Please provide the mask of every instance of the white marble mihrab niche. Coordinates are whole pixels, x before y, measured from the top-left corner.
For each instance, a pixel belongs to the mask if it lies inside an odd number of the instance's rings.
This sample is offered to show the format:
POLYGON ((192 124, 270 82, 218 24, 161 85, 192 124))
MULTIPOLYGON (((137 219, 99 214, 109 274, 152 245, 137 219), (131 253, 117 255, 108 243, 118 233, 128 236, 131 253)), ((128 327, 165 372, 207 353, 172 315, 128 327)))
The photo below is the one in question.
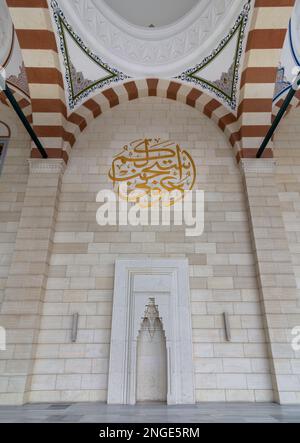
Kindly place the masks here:
MULTIPOLYGON (((129 404, 133 405, 139 400, 146 400, 148 387, 141 389, 139 382, 145 363, 145 356, 150 352, 151 363, 155 368, 155 373, 165 377, 164 369, 163 332, 165 336, 166 350, 166 368, 167 388, 166 399, 168 404, 195 404, 195 397, 190 300, 188 263, 186 259, 153 259, 128 260, 122 259, 116 261, 111 343, 108 393, 108 404, 129 404), (155 298, 155 304, 162 320, 162 326, 160 338, 152 347, 151 352, 145 351, 145 347, 141 347, 141 332, 142 322, 145 317, 145 309, 149 304, 151 298, 155 298), (155 351, 159 353, 154 356, 155 351)), ((164 380, 152 386, 155 390, 164 385, 164 380)), ((149 381, 151 377, 148 370, 144 375, 149 381)))

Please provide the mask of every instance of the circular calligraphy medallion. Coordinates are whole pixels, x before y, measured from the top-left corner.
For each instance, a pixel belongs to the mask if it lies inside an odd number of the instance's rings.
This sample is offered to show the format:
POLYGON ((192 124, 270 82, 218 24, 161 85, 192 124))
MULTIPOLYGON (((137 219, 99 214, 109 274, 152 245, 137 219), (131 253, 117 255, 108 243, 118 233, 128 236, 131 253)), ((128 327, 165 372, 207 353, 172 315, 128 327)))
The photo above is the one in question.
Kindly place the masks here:
POLYGON ((163 205, 168 206, 173 205, 184 198, 185 191, 192 191, 196 180, 196 168, 192 157, 188 152, 177 144, 171 141, 166 141, 159 139, 141 139, 124 146, 122 151, 114 157, 111 168, 108 175, 114 185, 114 189, 121 199, 131 202, 138 203, 143 207, 147 207, 157 205, 161 200, 163 205))

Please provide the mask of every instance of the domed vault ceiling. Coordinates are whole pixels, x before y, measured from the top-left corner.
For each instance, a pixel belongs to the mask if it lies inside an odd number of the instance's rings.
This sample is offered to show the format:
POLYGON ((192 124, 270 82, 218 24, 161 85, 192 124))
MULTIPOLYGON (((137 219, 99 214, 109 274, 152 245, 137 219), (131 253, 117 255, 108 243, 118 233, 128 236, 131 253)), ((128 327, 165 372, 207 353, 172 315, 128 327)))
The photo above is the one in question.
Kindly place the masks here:
MULTIPOLYGON (((118 13, 118 14, 129 22, 138 26, 142 26, 147 27, 152 26, 159 27, 169 25, 179 20, 195 6, 200 0, 127 0, 104 0, 106 4, 118 13)), ((95 0, 96 4, 99 0, 95 0)))
POLYGON ((62 64, 69 108, 71 111, 85 101, 87 97, 98 92, 113 82, 122 82, 128 78, 174 78, 181 82, 192 84, 218 99, 233 112, 237 107, 241 67, 252 7, 254 2, 250 0, 189 0, 185 2, 178 0, 157 0, 147 3, 147 7, 143 8, 144 0, 63 0, 49 0, 62 64), (141 5, 132 11, 135 3, 141 5), (150 15, 149 8, 151 3, 153 11, 150 15), (149 28, 149 23, 156 26, 149 28))

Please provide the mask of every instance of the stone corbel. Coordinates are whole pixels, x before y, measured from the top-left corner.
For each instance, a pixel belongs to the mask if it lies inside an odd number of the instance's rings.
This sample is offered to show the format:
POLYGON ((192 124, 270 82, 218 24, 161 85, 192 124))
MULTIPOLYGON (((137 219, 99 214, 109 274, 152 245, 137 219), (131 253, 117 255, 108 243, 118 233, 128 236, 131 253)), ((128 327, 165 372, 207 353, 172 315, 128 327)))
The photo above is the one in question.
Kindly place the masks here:
POLYGON ((276 171, 277 164, 275 159, 269 159, 261 158, 263 159, 249 158, 245 158, 241 160, 239 165, 241 170, 244 175, 251 174, 274 174, 276 171))
POLYGON ((65 161, 62 159, 49 158, 47 159, 28 159, 30 175, 31 174, 58 174, 63 175, 64 172, 66 167, 65 161))

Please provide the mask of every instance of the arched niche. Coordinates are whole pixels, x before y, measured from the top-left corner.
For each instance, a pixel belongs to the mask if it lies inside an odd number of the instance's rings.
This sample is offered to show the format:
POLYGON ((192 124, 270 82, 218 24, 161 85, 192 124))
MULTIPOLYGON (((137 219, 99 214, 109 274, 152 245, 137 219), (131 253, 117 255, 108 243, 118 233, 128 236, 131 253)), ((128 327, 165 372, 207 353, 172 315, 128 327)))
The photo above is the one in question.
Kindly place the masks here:
POLYGON ((168 405, 183 404, 195 404, 195 397, 191 319, 188 259, 146 259, 137 260, 120 259, 116 261, 111 342, 108 393, 108 404, 136 404, 137 398, 136 388, 137 384, 137 342, 141 325, 141 319, 150 297, 155 299, 164 322, 167 356, 167 401, 168 405))
POLYGON ((168 370, 166 338, 163 326, 163 320, 160 316, 159 312, 159 308, 156 304, 155 298, 150 297, 146 308, 137 340, 137 355, 136 398, 137 402, 167 402, 168 386, 168 370))

